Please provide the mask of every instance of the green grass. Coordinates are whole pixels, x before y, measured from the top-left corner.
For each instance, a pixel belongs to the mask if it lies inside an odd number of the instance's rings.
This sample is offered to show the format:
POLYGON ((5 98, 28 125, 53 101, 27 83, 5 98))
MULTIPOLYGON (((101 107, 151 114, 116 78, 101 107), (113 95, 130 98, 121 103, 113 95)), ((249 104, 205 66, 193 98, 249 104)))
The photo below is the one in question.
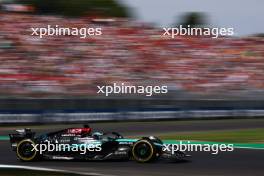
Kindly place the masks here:
POLYGON ((206 141, 223 142, 244 143, 264 143, 264 129, 260 128, 261 129, 252 129, 238 130, 218 131, 197 132, 175 133, 171 133, 160 135, 159 137, 164 140, 166 139, 173 140, 193 140, 206 141))

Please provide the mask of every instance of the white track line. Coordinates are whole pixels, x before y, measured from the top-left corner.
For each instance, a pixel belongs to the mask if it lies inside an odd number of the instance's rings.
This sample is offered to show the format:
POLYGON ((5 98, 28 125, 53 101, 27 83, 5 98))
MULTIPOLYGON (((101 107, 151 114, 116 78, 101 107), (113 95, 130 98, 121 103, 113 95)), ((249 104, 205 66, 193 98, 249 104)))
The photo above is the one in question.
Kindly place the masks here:
POLYGON ((259 148, 255 147, 257 148, 253 147, 246 147, 240 146, 242 147, 235 147, 233 148, 242 149, 255 150, 264 150, 264 148, 259 148))
POLYGON ((19 165, 6 165, 0 164, 0 168, 4 169, 8 168, 15 169, 23 169, 27 170, 42 171, 56 172, 63 173, 74 174, 81 175, 98 176, 115 176, 113 175, 109 175, 97 173, 90 173, 78 172, 66 170, 55 169, 40 167, 25 166, 19 165))

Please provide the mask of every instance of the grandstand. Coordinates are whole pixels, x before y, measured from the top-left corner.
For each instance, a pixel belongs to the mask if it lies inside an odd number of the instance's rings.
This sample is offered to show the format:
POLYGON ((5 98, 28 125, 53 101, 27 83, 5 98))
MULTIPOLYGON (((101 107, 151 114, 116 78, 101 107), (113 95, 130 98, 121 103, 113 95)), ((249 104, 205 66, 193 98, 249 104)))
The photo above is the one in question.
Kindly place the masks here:
POLYGON ((169 86, 169 94, 178 91, 196 95, 239 95, 263 95, 264 83, 264 51, 263 38, 259 37, 229 38, 222 38, 216 39, 201 37, 179 36, 174 39, 161 37, 162 31, 145 23, 122 18, 113 20, 108 23, 98 23, 95 19, 90 17, 68 18, 60 16, 44 15, 20 14, 5 12, 1 12, 0 27, 0 95, 6 97, 12 96, 31 97, 97 96, 96 85, 122 82, 133 85, 156 84, 154 85, 164 84, 169 86), (32 37, 30 27, 40 27, 46 24, 73 27, 102 27, 104 35, 84 39, 74 36, 51 36, 40 39, 36 36, 32 37))

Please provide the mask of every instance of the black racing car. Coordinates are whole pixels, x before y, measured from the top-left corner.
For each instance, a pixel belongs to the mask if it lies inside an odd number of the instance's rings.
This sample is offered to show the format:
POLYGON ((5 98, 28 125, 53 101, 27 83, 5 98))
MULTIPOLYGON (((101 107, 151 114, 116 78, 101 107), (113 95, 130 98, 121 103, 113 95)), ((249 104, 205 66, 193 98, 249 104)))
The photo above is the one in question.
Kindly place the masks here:
POLYGON ((86 125, 82 128, 70 128, 37 136, 30 129, 16 130, 16 134, 9 134, 12 150, 16 152, 18 159, 22 161, 33 161, 42 159, 57 160, 127 160, 132 159, 141 162, 150 162, 158 159, 159 158, 164 158, 174 160, 183 160, 188 156, 184 152, 178 151, 171 152, 164 150, 164 146, 162 141, 156 137, 151 136, 149 137, 144 137, 140 139, 131 139, 125 138, 118 133, 114 132, 110 133, 92 132, 89 126, 86 125))

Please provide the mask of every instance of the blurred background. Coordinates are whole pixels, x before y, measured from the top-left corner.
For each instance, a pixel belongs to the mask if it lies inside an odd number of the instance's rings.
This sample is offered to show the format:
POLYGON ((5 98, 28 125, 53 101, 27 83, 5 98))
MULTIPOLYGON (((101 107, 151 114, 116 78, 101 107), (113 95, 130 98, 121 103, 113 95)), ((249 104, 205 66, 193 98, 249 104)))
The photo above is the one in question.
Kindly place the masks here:
POLYGON ((23 121, 27 122, 25 116, 20 117, 16 114, 27 114, 32 121, 32 115, 37 116, 42 115, 36 121, 44 121, 43 113, 48 120, 56 113, 56 121, 66 115, 72 116, 72 113, 83 113, 79 120, 103 119, 104 115, 89 114, 105 112, 118 113, 111 116, 112 119, 135 118, 148 118, 154 115, 128 115, 127 112, 160 112, 155 117, 170 118, 196 116, 262 116, 264 107, 264 39, 262 18, 264 14, 261 8, 262 2, 248 1, 223 1, 216 3, 199 1, 196 5, 189 6, 189 1, 169 1, 109 0, 44 0, 1 0, 0 20, 0 108, 4 121, 9 123, 11 118, 15 118, 12 122, 23 121), (234 27, 235 33, 234 37, 213 39, 209 37, 178 36, 174 39, 161 37, 163 26, 175 27, 181 24, 189 24, 193 26, 220 27, 234 27), (161 96, 155 95, 149 98, 137 95, 118 95, 106 97, 97 93, 97 86, 123 82, 129 85, 168 85, 169 93, 161 96), (45 27, 49 25, 57 25, 65 27, 102 27, 103 35, 84 39, 74 36, 61 37, 57 36, 40 38, 31 36, 31 27, 45 27), (173 114, 163 114, 169 112, 173 114))
POLYGON ((129 175, 133 176, 144 175, 194 175, 255 175, 263 176, 264 122, 264 36, 263 10, 264 1, 256 0, 223 0, 219 1, 205 0, 38 0, 0 0, 0 157, 0 175, 10 176, 47 175, 47 173, 21 172, 15 169, 10 169, 10 165, 18 165, 53 168, 94 175, 129 175), (206 141, 232 143, 237 147, 234 152, 223 152, 218 156, 205 152, 192 152, 191 162, 177 163, 151 163, 144 166, 133 162, 59 162, 44 161, 20 163, 10 148, 9 134, 17 128, 30 128, 38 134, 74 127, 81 127, 89 122, 94 131, 117 131, 127 137, 138 138, 145 136, 154 135, 164 140, 189 140, 195 143, 206 141), (230 37, 220 37, 216 39, 203 36, 177 36, 173 39, 162 37, 164 27, 177 27, 187 25, 203 27, 234 28, 235 35, 230 37), (125 94, 105 96, 97 93, 97 86, 113 85, 113 83, 130 85, 157 86, 168 86, 168 93, 149 97, 143 95, 125 94), (73 28, 94 27, 102 28, 103 35, 82 39, 78 36, 49 36, 41 38, 31 35, 31 28, 44 27, 48 25, 73 28), (3 164, 8 164, 8 169, 3 164))

